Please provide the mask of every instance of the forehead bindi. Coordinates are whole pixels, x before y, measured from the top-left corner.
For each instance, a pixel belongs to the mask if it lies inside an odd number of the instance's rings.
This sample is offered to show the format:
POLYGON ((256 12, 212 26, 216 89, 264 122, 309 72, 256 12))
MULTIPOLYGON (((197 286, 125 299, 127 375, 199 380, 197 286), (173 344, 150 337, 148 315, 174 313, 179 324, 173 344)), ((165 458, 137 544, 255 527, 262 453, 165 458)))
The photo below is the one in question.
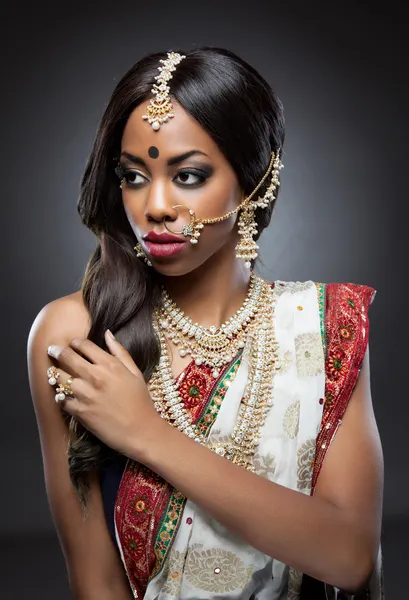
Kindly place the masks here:
POLYGON ((150 146, 148 150, 148 153, 149 157, 155 159, 159 157, 159 149, 155 146, 150 146))

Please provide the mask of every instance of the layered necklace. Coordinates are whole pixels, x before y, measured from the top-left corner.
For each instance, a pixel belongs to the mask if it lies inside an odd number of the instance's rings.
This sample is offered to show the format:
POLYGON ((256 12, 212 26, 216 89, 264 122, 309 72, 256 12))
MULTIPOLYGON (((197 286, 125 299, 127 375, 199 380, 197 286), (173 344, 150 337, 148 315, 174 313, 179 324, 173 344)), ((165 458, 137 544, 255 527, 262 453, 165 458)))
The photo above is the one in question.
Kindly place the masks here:
POLYGON ((193 323, 183 312, 177 323, 184 319, 184 324, 175 332, 174 319, 182 313, 164 292, 164 307, 154 312, 153 325, 161 343, 161 357, 149 383, 150 390, 156 410, 171 424, 191 438, 231 461, 250 470, 254 470, 252 459, 260 441, 261 429, 272 404, 272 389, 274 376, 279 367, 277 356, 278 346, 276 339, 274 325, 276 296, 269 284, 253 274, 248 295, 242 307, 229 321, 219 328, 205 328, 193 323), (165 332, 173 342, 177 334, 181 348, 191 355, 197 364, 206 364, 215 368, 233 359, 237 350, 244 347, 247 339, 249 346, 249 372, 246 386, 234 428, 227 442, 209 442, 194 423, 190 414, 186 408, 178 388, 178 383, 173 376, 165 332), (223 349, 223 358, 217 356, 216 347, 209 343, 214 335, 223 349), (202 335, 197 339, 195 334, 200 327, 202 335), (192 334, 191 330, 192 326, 197 328, 192 334))
POLYGON ((250 279, 249 290, 243 304, 233 316, 219 327, 211 326, 207 328, 195 323, 176 305, 167 292, 163 289, 163 303, 159 316, 159 323, 162 329, 166 331, 167 336, 178 348, 179 355, 183 357, 190 355, 197 365, 204 364, 212 368, 213 377, 218 378, 221 367, 231 362, 239 350, 244 347, 247 326, 254 318, 261 305, 260 301, 264 281, 252 274, 250 279))

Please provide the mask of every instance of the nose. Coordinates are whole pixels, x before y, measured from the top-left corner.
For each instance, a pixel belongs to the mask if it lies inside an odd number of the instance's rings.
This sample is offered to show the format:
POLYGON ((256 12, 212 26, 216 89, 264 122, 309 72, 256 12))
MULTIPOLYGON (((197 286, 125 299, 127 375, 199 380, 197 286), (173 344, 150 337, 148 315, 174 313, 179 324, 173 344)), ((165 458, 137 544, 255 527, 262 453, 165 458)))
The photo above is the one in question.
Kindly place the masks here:
POLYGON ((149 221, 154 221, 161 222, 164 220, 169 221, 173 221, 177 219, 177 212, 171 206, 177 203, 171 197, 171 191, 168 189, 164 180, 158 180, 151 183, 146 200, 144 216, 149 221))

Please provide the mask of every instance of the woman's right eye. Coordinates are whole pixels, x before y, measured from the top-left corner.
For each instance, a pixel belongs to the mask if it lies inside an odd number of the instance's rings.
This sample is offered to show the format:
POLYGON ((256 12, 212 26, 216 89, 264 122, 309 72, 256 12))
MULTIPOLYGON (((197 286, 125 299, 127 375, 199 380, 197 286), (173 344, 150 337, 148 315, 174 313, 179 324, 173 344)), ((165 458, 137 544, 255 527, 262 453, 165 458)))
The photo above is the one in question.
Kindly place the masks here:
POLYGON ((144 177, 139 173, 135 171, 131 170, 127 169, 129 170, 125 170, 123 176, 127 184, 127 185, 136 187, 147 181, 145 177, 144 177))

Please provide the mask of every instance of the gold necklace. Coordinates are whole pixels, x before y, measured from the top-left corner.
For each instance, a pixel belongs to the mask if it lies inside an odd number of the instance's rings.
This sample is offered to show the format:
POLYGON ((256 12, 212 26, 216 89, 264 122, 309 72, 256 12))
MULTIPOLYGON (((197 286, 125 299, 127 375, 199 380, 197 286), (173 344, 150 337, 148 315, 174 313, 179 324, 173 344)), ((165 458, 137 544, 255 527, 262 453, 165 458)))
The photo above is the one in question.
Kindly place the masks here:
POLYGON ((163 303, 160 311, 159 324, 169 338, 175 345, 180 346, 178 350, 180 357, 190 355, 197 365, 204 364, 212 368, 212 373, 215 378, 219 376, 221 368, 230 362, 240 349, 244 348, 247 326, 254 318, 259 308, 263 280, 252 273, 247 295, 243 304, 236 313, 219 327, 212 326, 204 327, 192 321, 176 304, 165 290, 163 290, 163 303))
POLYGON ((246 389, 240 405, 237 421, 228 442, 221 443, 215 442, 207 443, 206 438, 195 425, 189 412, 185 407, 172 372, 165 336, 158 322, 158 312, 154 312, 153 325, 161 344, 161 356, 150 382, 150 389, 155 408, 164 419, 194 440, 208 447, 213 451, 231 461, 250 470, 254 470, 252 458, 258 446, 262 427, 272 404, 272 389, 274 376, 279 367, 277 355, 278 345, 276 340, 274 323, 276 296, 269 284, 263 281, 260 306, 254 319, 253 326, 247 331, 251 337, 250 364, 246 389))

